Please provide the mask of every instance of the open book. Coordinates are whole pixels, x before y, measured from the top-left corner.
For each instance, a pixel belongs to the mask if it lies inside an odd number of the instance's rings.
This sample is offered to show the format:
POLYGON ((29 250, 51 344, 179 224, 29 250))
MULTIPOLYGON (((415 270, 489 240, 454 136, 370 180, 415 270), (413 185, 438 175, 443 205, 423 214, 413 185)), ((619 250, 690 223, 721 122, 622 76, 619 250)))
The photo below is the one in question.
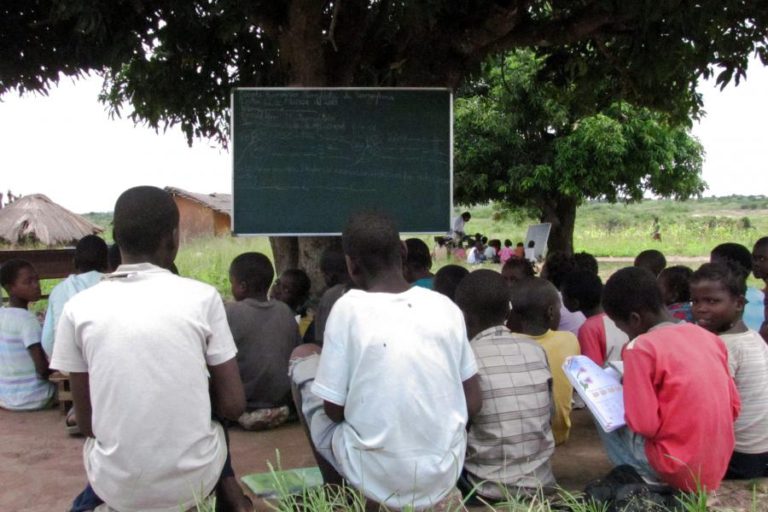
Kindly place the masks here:
POLYGON ((567 358, 563 365, 563 371, 604 431, 610 432, 625 425, 623 393, 620 373, 613 368, 609 371, 601 368, 588 357, 580 355, 567 358))

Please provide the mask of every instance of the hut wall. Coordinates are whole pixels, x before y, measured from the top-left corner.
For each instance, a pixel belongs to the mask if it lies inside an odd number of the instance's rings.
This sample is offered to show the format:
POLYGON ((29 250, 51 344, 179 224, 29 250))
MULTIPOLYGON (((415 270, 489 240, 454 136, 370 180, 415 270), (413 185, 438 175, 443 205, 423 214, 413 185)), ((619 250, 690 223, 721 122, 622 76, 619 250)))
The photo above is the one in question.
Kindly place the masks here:
POLYGON ((216 236, 226 236, 230 234, 231 230, 231 221, 230 216, 224 213, 220 212, 214 212, 214 231, 216 236))
POLYGON ((194 238, 214 235, 214 213, 211 209, 183 197, 175 195, 174 199, 179 209, 180 217, 180 237, 182 241, 194 238))

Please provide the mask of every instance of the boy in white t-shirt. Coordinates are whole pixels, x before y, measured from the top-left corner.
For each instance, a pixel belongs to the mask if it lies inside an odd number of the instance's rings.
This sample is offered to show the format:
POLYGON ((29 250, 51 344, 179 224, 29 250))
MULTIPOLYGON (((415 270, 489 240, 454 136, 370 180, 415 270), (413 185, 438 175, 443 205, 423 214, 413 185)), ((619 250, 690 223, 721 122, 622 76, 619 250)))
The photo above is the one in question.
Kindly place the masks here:
POLYGON ((160 512, 186 510, 215 490, 227 510, 253 510, 240 489, 231 468, 225 431, 215 416, 236 420, 244 410, 245 398, 235 357, 236 348, 228 326, 223 304, 216 290, 208 285, 174 275, 169 271, 178 250, 178 209, 169 194, 155 187, 135 187, 118 197, 114 212, 114 237, 121 249, 122 265, 98 284, 74 296, 66 304, 58 324, 51 366, 69 373, 74 404, 80 430, 86 437, 84 459, 89 485, 73 504, 72 511, 91 510, 102 504, 116 510, 149 510, 160 512))
POLYGON ((380 214, 358 214, 352 218, 343 233, 342 241, 350 275, 360 289, 350 290, 336 302, 326 325, 322 353, 317 345, 303 345, 294 350, 290 369, 297 407, 301 412, 326 483, 340 483, 342 479, 361 491, 368 499, 393 508, 401 509, 408 506, 418 510, 436 505, 451 494, 463 466, 468 418, 480 409, 481 399, 476 364, 469 345, 461 312, 446 296, 418 287, 411 287, 401 272, 405 250, 392 220, 380 214))

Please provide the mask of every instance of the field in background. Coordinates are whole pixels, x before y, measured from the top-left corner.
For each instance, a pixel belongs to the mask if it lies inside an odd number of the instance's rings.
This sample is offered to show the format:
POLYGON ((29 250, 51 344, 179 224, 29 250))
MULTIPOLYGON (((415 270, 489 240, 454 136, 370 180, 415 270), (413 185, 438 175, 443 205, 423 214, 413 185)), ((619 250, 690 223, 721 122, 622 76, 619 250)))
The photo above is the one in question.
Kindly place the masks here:
MULTIPOLYGON (((623 257, 632 258, 643 249, 656 248, 669 257, 706 257, 714 245, 728 241, 742 243, 751 249, 754 241, 763 236, 768 236, 768 196, 732 196, 723 198, 709 198, 689 201, 651 200, 629 205, 592 202, 584 205, 578 209, 574 242, 575 250, 588 252, 600 257, 623 257), (661 227, 662 242, 651 241, 653 218, 658 216, 661 227)), ((227 272, 229 264, 236 255, 248 251, 258 251, 272 256, 268 240, 263 237, 209 238, 193 240, 183 244, 176 261, 181 274, 215 285, 226 298, 230 295, 227 272)), ((497 205, 490 204, 469 208, 473 216, 467 227, 469 233, 481 232, 490 238, 509 239, 514 243, 523 240, 528 225, 537 221, 529 219, 518 219, 513 215, 501 211, 497 205)), ((94 222, 106 228, 105 237, 111 242, 111 213, 85 214, 94 222)), ((627 262, 602 262, 600 275, 605 278, 618 268, 626 266, 627 262)), ((434 245, 433 236, 423 236, 429 246, 434 245)), ((436 268, 448 262, 436 262, 436 268)), ((699 264, 695 262, 688 265, 695 268, 699 264)))

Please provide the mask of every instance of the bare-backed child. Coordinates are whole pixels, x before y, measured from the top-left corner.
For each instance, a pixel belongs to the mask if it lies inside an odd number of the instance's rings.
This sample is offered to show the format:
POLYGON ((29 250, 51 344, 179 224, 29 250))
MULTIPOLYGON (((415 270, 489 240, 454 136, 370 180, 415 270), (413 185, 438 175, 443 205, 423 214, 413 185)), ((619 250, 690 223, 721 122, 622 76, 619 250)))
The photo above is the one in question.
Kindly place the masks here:
POLYGON ((288 364, 291 352, 301 341, 293 312, 286 304, 280 301, 268 301, 267 294, 274 275, 272 264, 264 254, 249 251, 238 256, 230 264, 229 275, 232 294, 236 302, 225 303, 226 316, 237 348, 237 362, 246 397, 246 410, 237 421, 244 429, 259 430, 276 427, 288 419, 292 402, 290 382, 288 375, 288 364))
POLYGON ((555 448, 551 424, 552 396, 552 377, 545 352, 541 345, 529 337, 512 334, 504 324, 509 313, 509 291, 503 278, 495 271, 482 269, 473 272, 462 280, 456 292, 456 301, 463 312, 471 345, 477 361, 482 393, 486 398, 479 413, 474 417, 468 433, 467 455, 459 485, 465 493, 473 490, 486 501, 497 501, 520 495, 534 495, 544 487, 555 486, 550 460, 555 448))
POLYGON ((662 295, 662 299, 667 309, 672 317, 680 321, 693 322, 692 310, 690 298, 690 290, 689 281, 693 272, 690 268, 680 265, 665 268, 657 277, 657 281, 662 295))
POLYGON ((555 442, 560 445, 568 440, 571 424, 570 417, 573 388, 563 371, 562 366, 566 358, 580 354, 579 345, 576 336, 569 332, 556 330, 559 323, 560 299, 557 289, 546 279, 531 277, 516 282, 511 291, 511 299, 512 310, 509 316, 509 325, 511 330, 523 337, 537 341, 545 350, 552 375, 555 412, 552 423, 555 442))
POLYGON ((461 311, 446 296, 409 284, 401 273, 405 250, 394 223, 384 214, 362 213, 353 216, 344 230, 342 240, 350 275, 359 288, 350 290, 336 302, 327 323, 322 350, 315 344, 303 344, 293 351, 290 374, 295 388, 295 397, 326 483, 339 483, 343 479, 372 501, 394 508, 412 507, 417 510, 432 507, 451 496, 463 466, 466 444, 466 425, 469 417, 479 410, 481 401, 476 364, 468 341, 461 311))
POLYGON ((729 372, 725 344, 715 335, 693 324, 675 322, 663 304, 655 275, 642 268, 630 267, 619 270, 608 279, 603 291, 603 306, 607 314, 631 338, 622 355, 624 365, 623 386, 626 426, 608 433, 598 429, 609 457, 615 465, 631 465, 645 480, 662 482, 684 491, 716 491, 725 473, 734 447, 734 421, 740 409, 738 393, 729 372))
POLYGON ((14 259, 5 262, 0 269, 0 284, 9 295, 9 306, 0 308, 0 408, 11 410, 34 410, 44 408, 51 404, 54 393, 54 385, 47 380, 49 373, 48 362, 41 343, 41 326, 36 316, 28 308, 29 303, 40 299, 41 293, 38 275, 31 263, 24 260, 14 259))
POLYGON ((730 461, 726 478, 741 478, 748 479, 768 476, 768 346, 757 332, 747 327, 742 318, 745 303, 746 283, 739 274, 725 264, 705 264, 693 273, 690 285, 693 304, 693 316, 697 324, 720 337, 725 342, 728 352, 728 366, 737 386, 741 402, 741 411, 735 423, 735 449, 730 461))
POLYGON ((629 340, 626 334, 618 328, 612 320, 605 314, 601 305, 602 283, 598 275, 590 271, 581 270, 570 274, 564 278, 561 289, 564 304, 571 312, 578 311, 582 312, 587 319, 580 328, 577 336, 582 354, 588 357, 601 367, 608 361, 621 361, 621 352, 623 347, 629 340))

